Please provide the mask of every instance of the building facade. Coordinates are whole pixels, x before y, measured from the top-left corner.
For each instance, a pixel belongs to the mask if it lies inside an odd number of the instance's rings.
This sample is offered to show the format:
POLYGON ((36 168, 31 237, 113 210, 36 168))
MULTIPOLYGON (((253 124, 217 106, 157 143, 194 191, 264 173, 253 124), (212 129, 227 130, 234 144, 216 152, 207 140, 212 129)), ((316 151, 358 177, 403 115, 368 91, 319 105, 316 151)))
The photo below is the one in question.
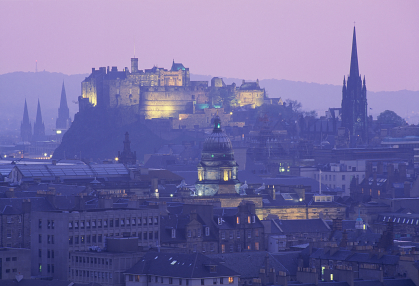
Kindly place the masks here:
POLYGON ((33 212, 31 224, 31 237, 32 275, 64 280, 68 279, 68 269, 70 254, 75 251, 87 251, 91 247, 105 248, 106 237, 138 237, 138 246, 147 247, 155 247, 159 245, 159 213, 158 209, 146 208, 141 209, 108 209, 85 211, 67 211, 33 212))

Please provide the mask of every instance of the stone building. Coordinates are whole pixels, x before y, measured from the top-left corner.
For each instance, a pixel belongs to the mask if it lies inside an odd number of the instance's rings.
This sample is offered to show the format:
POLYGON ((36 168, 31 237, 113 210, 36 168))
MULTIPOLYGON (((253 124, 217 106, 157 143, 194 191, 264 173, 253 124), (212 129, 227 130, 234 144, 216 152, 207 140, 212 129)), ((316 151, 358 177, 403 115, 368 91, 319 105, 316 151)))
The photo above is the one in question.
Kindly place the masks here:
MULTIPOLYGON (((27 279, 31 278, 31 258, 31 253, 30 249, 22 248, 0 248, 0 281, 8 279, 27 279)), ((0 284, 4 285, 1 281, 0 284)))
POLYGON ((205 286, 223 284, 234 286, 238 286, 239 276, 236 272, 217 262, 199 253, 191 254, 155 253, 149 252, 142 259, 130 269, 125 272, 125 286, 145 285, 154 286, 171 284, 178 285, 196 286, 201 285, 205 286))
POLYGON ((44 277, 52 277, 55 279, 64 280, 68 279, 68 268, 70 261, 71 252, 78 251, 86 251, 91 247, 105 248, 106 237, 138 237, 138 246, 147 247, 154 247, 159 245, 159 210, 154 208, 142 208, 140 209, 92 209, 94 210, 35 212, 32 213, 31 229, 31 239, 32 275, 44 277))
MULTIPOLYGON (((265 90, 259 87, 259 82, 245 82, 237 89, 235 84, 225 85, 220 78, 214 78, 210 88, 207 81, 190 81, 189 68, 185 68, 182 64, 173 62, 170 70, 156 67, 143 70, 138 70, 138 58, 131 58, 131 73, 127 67, 122 71, 118 71, 117 67, 108 68, 102 67, 98 69, 93 68, 91 74, 81 83, 82 93, 79 99, 79 110, 83 111, 90 106, 97 106, 101 108, 115 108, 120 107, 131 108, 134 112, 143 116, 147 119, 158 118, 178 118, 180 113, 194 114, 196 110, 200 110, 210 107, 220 107, 219 96, 222 95, 229 99, 234 98, 233 106, 250 105, 254 108, 263 104, 265 97, 265 90)), ((231 105, 230 101, 225 104, 231 105)))
POLYGON ((138 238, 134 237, 129 237, 127 238, 107 238, 105 251, 100 251, 96 248, 92 248, 88 251, 78 251, 70 253, 69 274, 69 279, 77 283, 98 283, 103 286, 125 286, 124 272, 136 264, 145 253, 138 251, 138 238))
POLYGON ((131 141, 129 139, 129 134, 127 131, 125 134, 125 140, 123 141, 124 147, 123 151, 122 152, 118 151, 118 162, 123 164, 134 165, 136 164, 136 154, 135 150, 134 152, 131 151, 130 146, 131 141))
POLYGON ((205 139, 201 156, 201 161, 198 165, 198 179, 195 185, 197 194, 199 196, 212 196, 216 194, 221 195, 233 195, 239 192, 240 183, 237 178, 238 165, 234 159, 234 155, 231 142, 227 135, 223 131, 221 128, 221 120, 217 115, 214 120, 214 127, 213 132, 205 139))

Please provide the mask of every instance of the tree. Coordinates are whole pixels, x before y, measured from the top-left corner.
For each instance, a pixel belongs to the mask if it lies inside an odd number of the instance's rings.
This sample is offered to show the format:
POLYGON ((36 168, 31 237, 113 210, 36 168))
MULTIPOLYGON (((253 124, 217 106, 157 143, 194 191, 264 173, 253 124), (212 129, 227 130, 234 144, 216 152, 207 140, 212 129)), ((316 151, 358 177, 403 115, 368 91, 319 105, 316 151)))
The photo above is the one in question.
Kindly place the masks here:
POLYGON ((407 124, 405 120, 394 112, 395 111, 385 110, 384 112, 380 113, 380 114, 377 118, 377 122, 381 124, 386 124, 393 125, 394 127, 398 126, 402 126, 407 124))

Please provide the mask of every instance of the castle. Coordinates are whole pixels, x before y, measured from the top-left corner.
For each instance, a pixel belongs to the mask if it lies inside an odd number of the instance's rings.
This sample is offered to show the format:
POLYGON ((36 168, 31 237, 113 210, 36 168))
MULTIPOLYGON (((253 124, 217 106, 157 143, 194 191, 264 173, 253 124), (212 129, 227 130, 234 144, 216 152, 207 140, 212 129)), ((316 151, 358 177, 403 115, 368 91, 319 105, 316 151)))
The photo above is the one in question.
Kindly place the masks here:
POLYGON ((265 90, 259 87, 259 82, 243 82, 239 88, 236 84, 226 85, 221 78, 212 78, 210 87, 207 81, 190 81, 189 68, 185 68, 183 64, 173 62, 170 70, 156 67, 143 70, 138 70, 138 58, 131 58, 131 71, 127 68, 119 72, 117 67, 108 68, 102 67, 98 69, 93 68, 91 74, 81 83, 82 94, 79 98, 79 111, 82 112, 88 108, 94 106, 101 108, 111 108, 126 107, 133 108, 134 112, 142 116, 146 119, 161 118, 171 118, 178 119, 180 114, 190 114, 201 113, 207 108, 250 106, 254 108, 263 104, 265 99, 265 90))

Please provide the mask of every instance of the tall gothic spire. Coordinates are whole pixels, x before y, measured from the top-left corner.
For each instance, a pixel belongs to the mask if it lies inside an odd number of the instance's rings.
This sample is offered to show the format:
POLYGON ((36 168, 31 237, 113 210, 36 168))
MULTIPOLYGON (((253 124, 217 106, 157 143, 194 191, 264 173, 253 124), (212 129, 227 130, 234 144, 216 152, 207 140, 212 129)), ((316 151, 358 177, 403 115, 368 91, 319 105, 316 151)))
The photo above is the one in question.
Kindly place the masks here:
POLYGON ((356 36, 355 28, 354 26, 353 37, 352 50, 351 57, 350 72, 350 76, 354 78, 359 76, 359 72, 358 61, 357 53, 356 36))
POLYGON ((29 119, 27 104, 26 100, 25 98, 24 112, 23 116, 23 120, 21 123, 21 130, 20 128, 21 133, 21 137, 22 141, 30 141, 32 136, 32 127, 30 122, 29 119))
POLYGON ((39 141, 44 139, 45 133, 45 128, 44 124, 42 120, 42 117, 40 103, 39 98, 38 100, 38 104, 37 109, 36 120, 34 126, 34 131, 33 136, 34 134, 34 140, 35 140, 39 141))
POLYGON ((60 102, 60 106, 58 110, 58 116, 56 122, 56 129, 59 130, 64 130, 68 129, 71 121, 69 115, 69 109, 67 103, 65 87, 63 82, 60 102))

